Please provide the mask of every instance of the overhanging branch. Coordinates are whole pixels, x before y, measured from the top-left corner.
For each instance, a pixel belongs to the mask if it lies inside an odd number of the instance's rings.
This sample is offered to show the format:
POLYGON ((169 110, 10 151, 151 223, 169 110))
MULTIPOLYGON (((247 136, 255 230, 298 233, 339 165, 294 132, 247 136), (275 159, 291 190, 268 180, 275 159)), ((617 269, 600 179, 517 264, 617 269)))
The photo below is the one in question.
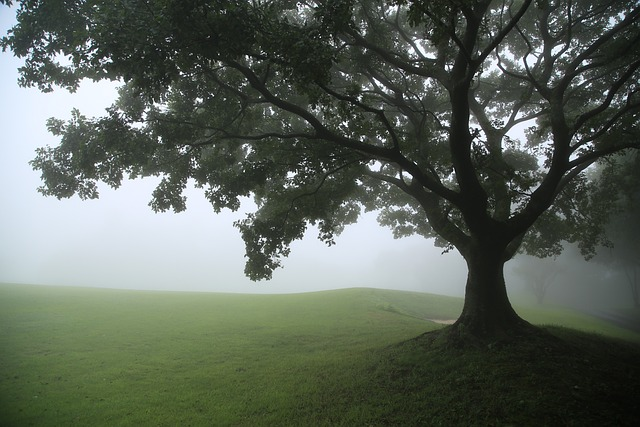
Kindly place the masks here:
POLYGON ((369 170, 365 174, 372 178, 391 184, 395 186, 405 193, 418 201, 424 210, 431 228, 440 236, 455 246, 461 251, 468 245, 470 238, 459 228, 455 225, 449 217, 449 210, 442 207, 441 203, 444 199, 431 191, 426 191, 417 181, 413 180, 409 183, 399 177, 395 177, 382 173, 369 170))

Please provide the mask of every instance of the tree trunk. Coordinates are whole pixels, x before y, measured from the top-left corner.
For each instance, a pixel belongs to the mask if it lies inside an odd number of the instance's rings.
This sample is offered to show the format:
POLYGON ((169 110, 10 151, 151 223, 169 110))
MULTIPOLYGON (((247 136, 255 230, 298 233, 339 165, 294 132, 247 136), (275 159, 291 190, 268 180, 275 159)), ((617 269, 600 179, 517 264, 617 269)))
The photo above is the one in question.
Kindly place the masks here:
POLYGON ((491 342, 509 340, 533 331, 537 329, 519 317, 513 309, 508 298, 504 276, 505 250, 489 242, 475 245, 463 254, 468 267, 468 274, 466 286, 464 307, 461 316, 451 329, 451 334, 465 341, 474 338, 483 342, 491 342))

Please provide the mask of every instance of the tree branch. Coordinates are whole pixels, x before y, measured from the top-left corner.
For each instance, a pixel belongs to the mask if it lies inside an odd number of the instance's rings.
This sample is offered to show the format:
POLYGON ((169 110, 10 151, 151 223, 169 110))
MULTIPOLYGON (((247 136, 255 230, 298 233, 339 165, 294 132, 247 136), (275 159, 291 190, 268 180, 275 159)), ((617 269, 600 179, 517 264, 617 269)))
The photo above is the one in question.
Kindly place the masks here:
POLYGON ((393 127, 385 115, 384 110, 371 107, 361 102, 354 97, 338 93, 325 85, 319 83, 319 87, 334 98, 347 102, 367 112, 374 114, 384 126, 391 138, 394 149, 399 152, 400 148, 398 137, 393 127))
POLYGON ((640 103, 632 103, 628 102, 623 109, 622 108, 607 121, 598 131, 594 133, 590 136, 586 138, 582 139, 572 146, 572 152, 602 136, 616 124, 617 124, 620 118, 626 114, 636 109, 640 108, 640 103))
POLYGON ((334 174, 355 164, 361 163, 362 159, 357 159, 339 166, 325 173, 320 180, 320 181, 313 190, 298 195, 291 199, 290 206, 286 213, 282 223, 281 228, 284 228, 289 217, 294 208, 297 201, 305 197, 309 197, 314 196, 319 192, 328 178, 334 174))
POLYGON ((639 140, 634 142, 629 142, 620 144, 612 145, 608 147, 602 149, 590 151, 577 158, 573 160, 568 163, 568 169, 579 167, 584 164, 588 166, 599 159, 606 156, 628 149, 640 149, 640 144, 639 140))
POLYGON ((558 87, 566 88, 570 83, 580 72, 577 67, 592 54, 609 41, 623 29, 632 24, 640 17, 640 7, 636 7, 627 14, 624 19, 603 34, 589 45, 583 52, 576 56, 574 60, 570 62, 566 68, 566 72, 564 76, 558 84, 558 87))
POLYGON ((417 200, 423 208, 427 217, 429 223, 433 230, 444 239, 456 246, 459 250, 463 250, 468 245, 470 238, 452 222, 448 215, 448 210, 442 208, 440 202, 441 198, 433 192, 426 191, 414 180, 408 185, 404 180, 381 173, 368 170, 365 174, 375 179, 386 182, 395 186, 405 193, 417 200))
POLYGON ((573 129, 573 134, 590 119, 605 111, 610 105, 618 91, 634 74, 637 69, 640 68, 640 59, 631 64, 624 74, 617 80, 613 84, 609 86, 607 95, 600 105, 580 115, 575 122, 573 129))
POLYGON ((229 61, 229 65, 243 74, 251 86, 263 95, 265 99, 277 107, 283 110, 293 114, 303 119, 315 130, 317 139, 323 139, 344 147, 350 148, 367 155, 374 159, 390 159, 395 158, 398 154, 396 150, 368 144, 339 135, 329 129, 309 111, 289 101, 287 101, 273 94, 250 68, 235 61, 229 61))
POLYGON ((382 59, 386 62, 410 74, 427 78, 433 78, 442 83, 447 81, 447 76, 446 72, 435 67, 436 60, 432 62, 433 67, 426 68, 413 65, 402 59, 398 55, 371 43, 364 37, 354 31, 349 33, 349 36, 353 38, 355 44, 374 52, 382 59))
POLYGON ((229 61, 229 65, 242 73, 252 87, 262 94, 265 98, 275 106, 296 115, 309 123, 316 130, 315 138, 332 142, 340 146, 352 149, 372 159, 384 160, 397 164, 420 182, 423 186, 459 206, 463 201, 458 193, 446 187, 436 180, 424 173, 417 165, 406 158, 396 148, 387 148, 364 143, 337 134, 327 128, 309 111, 293 103, 280 98, 272 93, 249 68, 235 61, 229 61))
POLYGON ((516 14, 516 15, 512 17, 505 27, 503 27, 496 37, 492 39, 490 44, 486 46, 476 59, 477 63, 482 63, 491 53, 504 39, 514 28, 526 12, 531 4, 533 0, 526 0, 522 5, 516 14))

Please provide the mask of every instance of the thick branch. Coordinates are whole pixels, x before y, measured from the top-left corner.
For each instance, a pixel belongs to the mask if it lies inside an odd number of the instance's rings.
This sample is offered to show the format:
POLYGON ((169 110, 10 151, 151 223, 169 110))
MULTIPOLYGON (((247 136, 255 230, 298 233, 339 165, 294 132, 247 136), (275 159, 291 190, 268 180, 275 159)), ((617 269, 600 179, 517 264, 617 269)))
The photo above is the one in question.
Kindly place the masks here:
POLYGON ((425 211, 428 221, 434 231, 443 238, 461 250, 468 245, 470 238, 452 222, 448 216, 448 212, 441 205, 441 198, 433 192, 426 191, 414 181, 409 184, 400 178, 390 176, 385 174, 372 171, 368 171, 366 175, 375 179, 389 183, 397 187, 404 192, 418 201, 425 211))
POLYGON ((608 147, 602 149, 596 150, 591 151, 569 162, 568 167, 573 168, 579 167, 584 164, 589 165, 601 158, 628 149, 640 149, 640 142, 636 141, 625 143, 612 145, 608 147))

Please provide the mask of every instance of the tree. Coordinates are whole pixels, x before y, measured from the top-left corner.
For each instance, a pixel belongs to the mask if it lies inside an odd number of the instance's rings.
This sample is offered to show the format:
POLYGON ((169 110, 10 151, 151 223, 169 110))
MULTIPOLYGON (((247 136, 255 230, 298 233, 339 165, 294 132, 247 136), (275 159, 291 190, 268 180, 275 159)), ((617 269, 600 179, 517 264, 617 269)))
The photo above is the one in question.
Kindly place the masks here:
POLYGON ((506 293, 503 266, 520 248, 532 254, 558 251, 562 240, 579 242, 586 255, 592 254, 602 235, 602 220, 607 213, 593 196, 584 171, 597 160, 623 150, 640 148, 638 129, 640 46, 640 7, 636 1, 606 0, 571 2, 547 0, 488 1, 366 0, 287 1, 255 0, 51 0, 39 2, 19 2, 18 23, 2 41, 2 47, 25 59, 20 83, 47 91, 58 85, 73 91, 83 78, 122 80, 119 99, 103 118, 88 119, 75 110, 71 121, 49 120, 49 131, 62 138, 59 146, 40 148, 31 165, 42 172, 45 196, 96 198, 98 180, 117 188, 125 177, 162 176, 150 206, 157 211, 186 209, 182 192, 190 178, 203 188, 215 209, 238 209, 242 197, 254 195, 258 210, 236 223, 246 244, 246 274, 253 279, 268 279, 310 224, 319 227, 319 238, 330 245, 345 226, 356 221, 362 209, 378 211, 381 224, 391 227, 397 237, 416 233, 435 240, 437 245, 459 251, 468 265, 464 310, 450 331, 484 339, 516 335, 532 328, 513 311, 506 293), (518 138, 517 130, 528 126, 525 137, 518 138))
POLYGON ((631 294, 633 303, 635 308, 640 308, 640 277, 639 273, 640 267, 640 227, 638 219, 639 216, 637 211, 631 211, 619 215, 608 224, 612 234, 613 246, 609 251, 610 264, 624 271, 631 294))
POLYGON ((633 303, 636 308, 640 307, 640 278, 638 272, 640 267, 640 157, 637 152, 629 156, 615 156, 598 168, 599 175, 596 180, 600 194, 615 194, 615 209, 606 226, 606 233, 610 240, 610 245, 598 247, 598 252, 595 259, 609 266, 613 269, 623 271, 630 289, 633 303))
POLYGON ((520 275, 525 281, 528 287, 536 297, 536 301, 540 305, 544 303, 544 299, 548 290, 555 282, 557 277, 563 270, 556 260, 551 258, 542 258, 528 257, 522 261, 514 268, 514 272, 520 275))

